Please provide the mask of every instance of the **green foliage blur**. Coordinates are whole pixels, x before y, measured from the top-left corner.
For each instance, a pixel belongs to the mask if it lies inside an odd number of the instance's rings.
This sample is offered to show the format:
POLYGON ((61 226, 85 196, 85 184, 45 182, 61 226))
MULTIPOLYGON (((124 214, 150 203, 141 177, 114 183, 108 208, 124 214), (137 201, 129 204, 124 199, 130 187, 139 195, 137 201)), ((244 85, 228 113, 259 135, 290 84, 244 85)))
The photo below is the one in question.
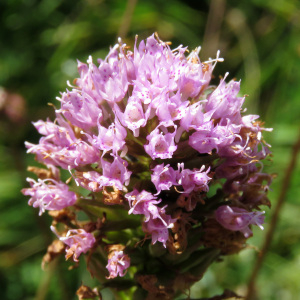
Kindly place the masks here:
MULTIPOLYGON (((55 97, 67 87, 66 82, 77 77, 77 59, 85 62, 90 54, 95 58, 105 58, 110 46, 114 45, 118 36, 122 36, 128 45, 133 45, 136 33, 142 39, 157 31, 162 40, 170 40, 175 48, 178 44, 188 45, 190 50, 199 45, 203 46, 200 55, 202 61, 214 56, 219 48, 225 61, 218 64, 215 70, 215 84, 219 80, 218 76, 230 71, 229 78, 242 79, 242 93, 249 94, 245 104, 249 113, 259 114, 267 127, 274 127, 273 133, 265 133, 265 139, 272 145, 273 161, 266 161, 265 172, 278 174, 269 193, 273 208, 278 198, 286 169, 291 157, 291 149, 297 138, 300 122, 300 2, 296 0, 251 0, 245 1, 221 0, 203 1, 181 0, 106 0, 2 0, 0 4, 0 206, 0 298, 9 300, 22 299, 77 299, 75 293, 82 282, 93 287, 97 284, 86 271, 84 261, 74 270, 68 270, 69 263, 64 262, 63 258, 46 267, 46 271, 41 270, 41 259, 54 236, 49 229, 50 220, 46 213, 39 218, 37 210, 27 205, 28 200, 19 191, 28 184, 24 181, 29 174, 26 170, 27 165, 37 165, 33 157, 25 153, 24 140, 37 143, 39 138, 30 122, 53 117, 53 108, 46 103, 58 105, 55 97)), ((300 188, 300 164, 298 159, 272 243, 256 282, 260 299, 299 299, 300 291, 300 217, 300 188)), ((208 297, 221 294, 226 287, 241 295, 246 293, 247 282, 265 236, 272 213, 266 206, 266 219, 265 232, 254 228, 254 237, 249 240, 249 248, 232 257, 225 257, 223 262, 215 263, 200 282, 192 287, 191 298, 208 297)), ((115 299, 108 291, 103 291, 103 299, 115 299)))

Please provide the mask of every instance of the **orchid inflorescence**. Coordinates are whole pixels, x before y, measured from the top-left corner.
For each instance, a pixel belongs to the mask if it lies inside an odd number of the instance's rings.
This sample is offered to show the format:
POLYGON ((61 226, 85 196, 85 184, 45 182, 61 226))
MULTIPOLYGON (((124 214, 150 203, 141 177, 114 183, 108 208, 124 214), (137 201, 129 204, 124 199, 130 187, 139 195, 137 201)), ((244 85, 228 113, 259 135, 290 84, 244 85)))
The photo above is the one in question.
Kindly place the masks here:
POLYGON ((220 58, 218 52, 216 58, 201 63, 198 55, 200 47, 188 54, 187 47, 180 46, 172 50, 168 43, 161 41, 155 34, 138 44, 136 40, 133 52, 121 40, 112 48, 105 60, 98 59, 98 67, 90 56, 86 64, 78 62, 79 78, 59 97, 60 107, 55 110, 56 121, 38 121, 33 124, 42 137, 37 145, 26 142, 26 146, 47 169, 30 167, 39 179, 27 179, 31 187, 21 191, 30 197, 29 204, 39 208, 40 214, 48 210, 54 220, 51 229, 65 245, 66 258, 72 257, 76 263, 81 254, 89 252, 88 264, 92 264, 91 256, 103 255, 107 250, 105 277, 101 279, 104 285, 118 276, 131 278, 138 288, 142 287, 151 296, 158 295, 167 299, 184 290, 201 277, 208 265, 220 256, 235 253, 244 248, 246 239, 252 235, 251 225, 257 225, 263 229, 264 212, 259 209, 261 205, 270 205, 266 195, 272 178, 263 171, 262 160, 270 154, 269 145, 263 140, 262 131, 267 130, 255 115, 246 115, 242 109, 245 98, 239 96, 240 82, 233 80, 226 83, 228 72, 216 87, 211 84, 212 72, 220 58), (180 276, 187 276, 186 285, 182 286, 175 284, 180 276), (156 261, 156 269, 147 268, 145 260, 156 261), (160 279, 161 275, 167 269, 169 273, 168 280, 160 279), (78 213, 84 211, 87 219, 78 219, 78 213), (70 174, 68 181, 61 180, 61 174, 70 174), (143 252, 143 261, 137 258, 143 252), (124 235, 129 239, 124 242, 124 235))

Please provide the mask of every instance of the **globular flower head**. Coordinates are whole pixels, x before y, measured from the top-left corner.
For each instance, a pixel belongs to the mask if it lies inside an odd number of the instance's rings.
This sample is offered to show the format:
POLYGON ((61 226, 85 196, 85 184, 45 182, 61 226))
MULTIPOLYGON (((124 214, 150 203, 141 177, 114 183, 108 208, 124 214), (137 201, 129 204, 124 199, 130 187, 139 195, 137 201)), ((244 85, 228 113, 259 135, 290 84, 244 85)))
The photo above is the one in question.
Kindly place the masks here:
MULTIPOLYGON (((55 121, 38 121, 33 124, 42 136, 37 145, 26 143, 29 153, 34 153, 37 160, 51 169, 65 168, 72 176, 65 185, 57 172, 47 180, 40 172, 38 181, 28 180, 31 187, 23 190, 24 194, 30 196, 29 204, 40 208, 40 212, 68 207, 69 219, 54 216, 54 225, 60 221, 69 230, 65 236, 58 236, 67 246, 67 258, 73 257, 75 261, 95 245, 96 239, 100 250, 109 248, 107 268, 109 272, 108 279, 124 276, 131 260, 120 243, 127 235, 130 241, 126 242, 133 264, 138 261, 134 256, 138 251, 143 257, 154 256, 154 249, 159 249, 158 269, 177 259, 182 252, 177 273, 169 277, 179 282, 178 276, 197 268, 200 261, 207 263, 206 259, 196 259, 192 269, 188 270, 184 260, 188 256, 189 264, 195 253, 215 251, 212 260, 217 258, 224 249, 224 243, 230 236, 230 244, 240 251, 244 246, 244 241, 252 235, 251 225, 262 227, 264 218, 259 206, 269 204, 266 194, 272 178, 264 173, 262 161, 270 152, 262 136, 263 124, 257 120, 258 116, 246 115, 242 107, 245 97, 239 95, 241 81, 232 80, 226 83, 228 74, 215 86, 211 85, 212 72, 217 62, 222 60, 217 52, 217 58, 202 62, 199 57, 200 47, 190 52, 183 45, 174 49, 153 34, 146 41, 136 42, 132 50, 119 39, 117 44, 112 47, 105 59, 99 59, 94 63, 91 56, 86 63, 78 62, 79 77, 74 82, 74 86, 62 93, 55 121), (87 220, 82 220, 77 210, 83 210, 87 220), (152 245, 144 245, 144 241, 149 238, 152 245), (200 232, 206 232, 205 237, 196 235, 200 232), (140 245, 142 249, 134 249, 133 245, 140 245), (197 246, 200 238, 202 250, 197 246), (207 241, 208 232, 213 236, 207 241), (151 246, 158 242, 163 246, 151 246), (182 253, 187 248, 188 254, 182 253), (72 177, 77 185, 71 182, 72 177)), ((137 267, 138 272, 146 272, 147 268, 137 267)), ((174 295, 168 295, 172 300, 174 295)))

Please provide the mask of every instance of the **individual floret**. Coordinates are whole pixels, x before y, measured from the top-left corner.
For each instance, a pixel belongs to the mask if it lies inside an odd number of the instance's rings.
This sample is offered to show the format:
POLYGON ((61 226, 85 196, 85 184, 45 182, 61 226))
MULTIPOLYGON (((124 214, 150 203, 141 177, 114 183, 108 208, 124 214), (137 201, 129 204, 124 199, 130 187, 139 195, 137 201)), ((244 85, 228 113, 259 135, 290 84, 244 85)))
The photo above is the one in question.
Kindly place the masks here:
POLYGON ((74 192, 70 191, 68 185, 62 182, 59 182, 53 179, 44 179, 46 180, 38 179, 37 183, 34 179, 28 178, 27 179, 31 186, 32 187, 28 188, 22 189, 22 193, 27 196, 31 197, 28 203, 34 207, 39 207, 39 216, 46 210, 60 210, 69 206, 71 206, 77 201, 77 196, 74 192))

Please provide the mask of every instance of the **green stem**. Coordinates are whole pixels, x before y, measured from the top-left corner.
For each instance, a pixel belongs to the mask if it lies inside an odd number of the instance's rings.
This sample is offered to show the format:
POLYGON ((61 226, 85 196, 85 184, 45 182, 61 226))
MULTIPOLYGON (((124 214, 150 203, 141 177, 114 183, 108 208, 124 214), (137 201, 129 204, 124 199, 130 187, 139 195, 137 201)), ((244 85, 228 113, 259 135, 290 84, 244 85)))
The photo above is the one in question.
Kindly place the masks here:
POLYGON ((76 205, 83 206, 95 206, 103 208, 107 208, 108 206, 103 203, 96 200, 89 199, 79 198, 76 203, 76 205))
POLYGON ((111 231, 118 231, 126 229, 134 229, 138 228, 141 224, 140 220, 130 220, 126 219, 128 220, 116 221, 108 221, 106 222, 101 230, 104 232, 111 231))

